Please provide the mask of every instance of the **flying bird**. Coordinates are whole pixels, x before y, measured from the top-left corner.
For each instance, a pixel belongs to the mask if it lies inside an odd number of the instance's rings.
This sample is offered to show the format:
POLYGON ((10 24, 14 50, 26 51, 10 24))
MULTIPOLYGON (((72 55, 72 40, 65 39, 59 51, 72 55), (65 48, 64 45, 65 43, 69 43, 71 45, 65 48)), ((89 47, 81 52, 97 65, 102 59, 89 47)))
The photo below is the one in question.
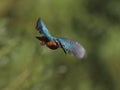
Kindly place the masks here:
POLYGON ((50 34, 46 26, 43 21, 39 18, 37 21, 36 26, 36 30, 38 30, 41 35, 42 33, 42 36, 36 36, 37 39, 41 41, 41 44, 45 45, 49 48, 53 50, 55 50, 59 48, 60 48, 65 52, 63 53, 73 55, 79 58, 84 58, 86 56, 86 52, 82 45, 75 41, 65 38, 55 37, 50 34))

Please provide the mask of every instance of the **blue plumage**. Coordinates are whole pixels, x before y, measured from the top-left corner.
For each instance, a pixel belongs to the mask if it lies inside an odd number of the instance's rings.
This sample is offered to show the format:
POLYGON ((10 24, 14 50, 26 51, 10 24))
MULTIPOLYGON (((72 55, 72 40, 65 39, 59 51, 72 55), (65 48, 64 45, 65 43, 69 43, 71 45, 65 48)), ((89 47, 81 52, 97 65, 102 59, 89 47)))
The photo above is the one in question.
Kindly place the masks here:
POLYGON ((77 42, 69 39, 63 38, 58 38, 58 39, 62 45, 63 47, 66 51, 67 52, 70 54, 75 56, 79 58, 84 58, 86 52, 82 45, 81 45, 77 42))
MULTIPOLYGON (((82 45, 75 41, 64 38, 60 38, 51 36, 51 35, 48 30, 47 28, 41 19, 38 19, 37 23, 36 28, 39 32, 41 35, 42 33, 47 40, 48 38, 47 42, 44 41, 46 40, 42 40, 40 41, 47 43, 46 44, 50 49, 56 47, 57 47, 62 48, 65 53, 67 54, 68 53, 75 56, 79 58, 84 58, 86 54, 86 52, 82 45)), ((54 48, 56 49, 58 48, 54 48)))
POLYGON ((45 36, 50 40, 54 39, 53 38, 49 32, 47 28, 41 19, 39 18, 37 22, 36 28, 39 32, 39 33, 44 35, 45 36))

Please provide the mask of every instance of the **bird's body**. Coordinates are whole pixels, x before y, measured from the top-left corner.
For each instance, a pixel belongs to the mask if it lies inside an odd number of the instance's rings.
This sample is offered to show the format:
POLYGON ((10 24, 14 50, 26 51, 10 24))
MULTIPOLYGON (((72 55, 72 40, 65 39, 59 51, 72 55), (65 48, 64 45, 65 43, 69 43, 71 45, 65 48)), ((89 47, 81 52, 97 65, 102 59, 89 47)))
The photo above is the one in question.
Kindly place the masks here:
POLYGON ((57 42, 48 40, 45 36, 40 36, 42 37, 36 37, 37 39, 41 41, 42 45, 45 45, 49 48, 53 50, 54 50, 58 48, 59 48, 58 43, 57 42))
POLYGON ((36 28, 39 32, 41 34, 43 34, 43 36, 39 36, 35 38, 39 39, 42 43, 42 44, 47 46, 49 48, 53 50, 55 50, 59 48, 62 48, 65 53, 67 54, 68 53, 73 55, 79 58, 84 58, 86 53, 84 48, 81 46, 83 45, 81 45, 77 42, 69 39, 56 37, 51 36, 51 35, 48 30, 47 28, 41 19, 38 19, 37 23, 36 28))

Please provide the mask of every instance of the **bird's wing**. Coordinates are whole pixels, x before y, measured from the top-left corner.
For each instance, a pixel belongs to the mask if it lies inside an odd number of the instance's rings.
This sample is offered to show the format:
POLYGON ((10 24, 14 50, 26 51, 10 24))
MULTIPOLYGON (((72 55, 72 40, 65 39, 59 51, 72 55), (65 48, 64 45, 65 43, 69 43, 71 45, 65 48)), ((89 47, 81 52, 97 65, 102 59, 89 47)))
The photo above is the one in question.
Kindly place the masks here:
POLYGON ((58 42, 60 47, 62 48, 65 54, 67 54, 67 52, 65 48, 64 47, 64 46, 58 38, 57 40, 58 42))
POLYGON ((48 38, 48 40, 51 36, 47 28, 41 19, 39 18, 37 21, 36 26, 37 31, 38 30, 40 34, 42 34, 48 38))
POLYGON ((84 58, 86 54, 86 52, 82 45, 75 41, 63 38, 59 38, 57 39, 58 41, 62 46, 61 48, 63 48, 64 52, 68 52, 68 53, 73 55, 79 58, 84 58))

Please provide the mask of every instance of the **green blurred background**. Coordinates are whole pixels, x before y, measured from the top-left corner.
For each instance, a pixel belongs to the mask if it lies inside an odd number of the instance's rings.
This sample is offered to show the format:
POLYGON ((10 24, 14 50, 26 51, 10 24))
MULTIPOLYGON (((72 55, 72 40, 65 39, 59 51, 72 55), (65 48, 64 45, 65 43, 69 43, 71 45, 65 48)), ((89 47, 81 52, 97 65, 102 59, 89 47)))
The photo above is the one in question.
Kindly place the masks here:
POLYGON ((0 90, 120 90, 120 1, 118 0, 0 0, 0 90), (35 36, 40 34, 35 30, 36 21, 40 16, 47 26, 52 35, 60 37, 66 37, 79 42, 86 48, 87 54, 87 58, 84 60, 80 60, 77 58, 69 55, 65 55, 63 51, 60 49, 53 51, 45 47, 40 45, 40 41, 36 40, 35 36))

